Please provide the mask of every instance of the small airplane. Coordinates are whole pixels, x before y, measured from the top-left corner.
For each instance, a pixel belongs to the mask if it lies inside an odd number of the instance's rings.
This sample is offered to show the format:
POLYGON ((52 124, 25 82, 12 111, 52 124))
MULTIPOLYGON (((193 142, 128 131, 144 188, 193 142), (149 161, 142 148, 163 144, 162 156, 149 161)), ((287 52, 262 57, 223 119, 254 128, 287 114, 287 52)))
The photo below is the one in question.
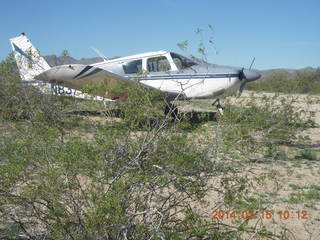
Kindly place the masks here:
POLYGON ((129 85, 137 82, 143 86, 149 88, 158 89, 164 93, 169 101, 174 99, 178 100, 195 99, 215 99, 214 104, 223 115, 223 108, 220 103, 220 99, 225 96, 234 94, 239 91, 242 92, 246 83, 259 79, 261 76, 257 71, 251 70, 252 63, 249 69, 214 65, 210 64, 199 64, 192 60, 174 52, 162 51, 144 53, 110 60, 105 58, 100 62, 88 65, 78 64, 69 64, 52 67, 51 68, 23 32, 21 35, 10 39, 11 44, 21 77, 23 81, 35 85, 44 92, 50 91, 58 95, 65 95, 74 96, 80 98, 88 98, 90 95, 81 91, 89 84, 96 84, 103 83, 107 78, 108 84, 103 86, 94 92, 95 100, 119 101, 124 97, 118 94, 111 93, 110 89, 120 83, 125 85, 129 85))

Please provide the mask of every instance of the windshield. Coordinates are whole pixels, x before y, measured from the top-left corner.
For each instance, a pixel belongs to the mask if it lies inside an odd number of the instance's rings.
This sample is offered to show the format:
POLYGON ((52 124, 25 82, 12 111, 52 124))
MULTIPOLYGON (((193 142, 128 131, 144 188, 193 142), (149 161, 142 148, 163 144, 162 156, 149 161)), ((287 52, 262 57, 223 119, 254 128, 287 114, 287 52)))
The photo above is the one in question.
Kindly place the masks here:
POLYGON ((192 66, 196 65, 196 63, 189 59, 181 55, 174 53, 171 52, 170 54, 175 64, 179 70, 191 67, 192 66))

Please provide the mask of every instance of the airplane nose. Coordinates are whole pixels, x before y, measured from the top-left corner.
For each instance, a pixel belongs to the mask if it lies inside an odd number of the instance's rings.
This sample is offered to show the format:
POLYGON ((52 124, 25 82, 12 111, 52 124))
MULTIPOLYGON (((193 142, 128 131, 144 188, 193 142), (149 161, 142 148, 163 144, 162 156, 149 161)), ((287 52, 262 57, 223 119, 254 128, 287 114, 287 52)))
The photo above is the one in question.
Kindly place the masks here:
POLYGON ((261 76, 261 74, 256 71, 247 69, 243 69, 245 70, 243 72, 248 82, 254 81, 260 78, 261 76))

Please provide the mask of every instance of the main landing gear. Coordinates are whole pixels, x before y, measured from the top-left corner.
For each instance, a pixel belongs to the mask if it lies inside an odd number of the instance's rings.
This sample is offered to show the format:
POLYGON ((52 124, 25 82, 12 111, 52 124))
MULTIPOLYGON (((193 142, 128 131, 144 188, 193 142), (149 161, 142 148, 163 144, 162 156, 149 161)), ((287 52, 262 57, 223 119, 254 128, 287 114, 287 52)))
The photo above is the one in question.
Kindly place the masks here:
POLYGON ((223 111, 224 109, 220 102, 220 99, 216 99, 213 103, 212 106, 216 106, 220 114, 223 115, 224 112, 223 111))

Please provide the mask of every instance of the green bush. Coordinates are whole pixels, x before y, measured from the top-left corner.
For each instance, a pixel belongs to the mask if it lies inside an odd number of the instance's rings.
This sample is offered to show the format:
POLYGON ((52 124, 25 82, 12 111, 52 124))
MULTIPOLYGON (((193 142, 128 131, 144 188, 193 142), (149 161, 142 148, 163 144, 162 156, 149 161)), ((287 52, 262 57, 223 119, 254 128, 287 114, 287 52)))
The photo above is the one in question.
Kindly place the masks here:
POLYGON ((308 128, 313 126, 314 123, 309 118, 303 119, 302 116, 303 113, 295 110, 293 106, 293 102, 288 99, 277 97, 265 97, 256 102, 253 98, 247 103, 246 107, 242 107, 242 108, 231 105, 227 105, 224 116, 220 117, 219 124, 219 128, 221 132, 221 142, 226 152, 233 151, 239 151, 245 156, 252 156, 263 153, 264 157, 271 157, 275 159, 280 159, 284 160, 286 158, 286 154, 277 147, 279 144, 284 145, 291 145, 297 141, 297 135, 298 131, 308 128))
POLYGON ((304 149, 305 150, 301 150, 299 154, 296 157, 296 158, 301 159, 314 160, 318 160, 317 153, 315 151, 304 149))

